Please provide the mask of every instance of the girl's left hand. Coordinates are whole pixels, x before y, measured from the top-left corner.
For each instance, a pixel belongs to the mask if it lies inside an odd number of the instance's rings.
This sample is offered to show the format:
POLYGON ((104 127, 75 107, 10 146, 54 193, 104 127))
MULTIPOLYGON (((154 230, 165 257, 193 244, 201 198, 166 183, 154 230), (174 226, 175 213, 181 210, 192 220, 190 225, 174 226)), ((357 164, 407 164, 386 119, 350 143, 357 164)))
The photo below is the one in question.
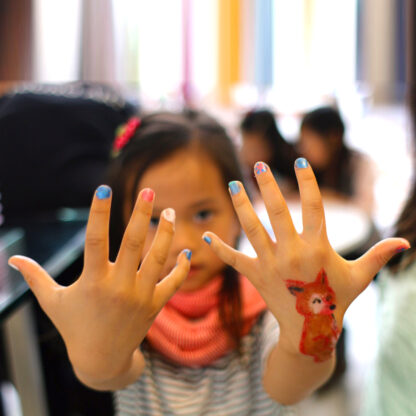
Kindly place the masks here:
MULTIPOLYGON (((344 314, 351 303, 369 284, 375 275, 395 253, 409 247, 409 243, 405 239, 395 238, 385 239, 374 246, 365 254, 357 260, 347 261, 337 254, 328 241, 322 198, 313 172, 307 161, 301 158, 295 162, 295 170, 299 187, 302 209, 303 232, 299 234, 294 227, 288 208, 279 188, 268 166, 260 161, 255 166, 255 174, 276 239, 274 242, 261 223, 240 182, 230 182, 230 190, 233 204, 243 229, 257 254, 256 258, 249 257, 227 245, 212 233, 208 232, 203 235, 211 237, 211 247, 223 261, 248 278, 261 294, 270 310, 279 322, 282 341, 289 350, 299 352, 299 340, 306 335, 302 333, 305 317, 309 313, 320 310, 324 314, 334 316, 337 328, 341 328, 344 314), (327 289, 326 298, 322 296, 318 299, 306 298, 307 286, 311 289, 322 269, 326 273, 327 279, 326 283, 327 289), (304 301, 298 302, 298 297, 305 296, 304 301), (324 303, 328 303, 326 313, 323 308, 324 303), (315 301, 321 304, 315 306, 315 301)), ((319 287, 316 292, 323 289, 319 287)))

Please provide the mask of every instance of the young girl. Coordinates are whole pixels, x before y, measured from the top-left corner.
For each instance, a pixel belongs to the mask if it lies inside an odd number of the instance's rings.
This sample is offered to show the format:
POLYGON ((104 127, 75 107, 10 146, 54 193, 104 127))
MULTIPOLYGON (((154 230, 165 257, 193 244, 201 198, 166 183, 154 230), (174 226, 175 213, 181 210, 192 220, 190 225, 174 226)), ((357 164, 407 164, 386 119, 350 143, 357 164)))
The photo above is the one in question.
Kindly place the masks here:
POLYGON ((112 167, 112 189, 104 185, 98 188, 93 199, 86 234, 84 270, 78 280, 69 287, 61 287, 33 260, 19 256, 12 257, 8 263, 20 270, 42 307, 61 333, 76 375, 86 385, 98 390, 114 390, 118 415, 280 415, 291 413, 290 406, 311 393, 330 376, 335 360, 334 349, 347 307, 369 283, 375 274, 397 251, 410 247, 406 240, 398 238, 384 240, 356 261, 345 261, 333 250, 328 242, 320 193, 311 167, 305 159, 296 160, 295 167, 303 210, 303 233, 297 234, 282 195, 267 165, 260 162, 255 165, 254 172, 277 239, 272 240, 261 224, 245 192, 233 146, 224 129, 207 115, 189 114, 157 114, 131 121, 116 142, 119 153, 112 167), (239 222, 256 251, 258 257, 252 258, 236 250, 240 231, 239 222), (110 241, 108 237, 111 204, 112 208, 110 241))

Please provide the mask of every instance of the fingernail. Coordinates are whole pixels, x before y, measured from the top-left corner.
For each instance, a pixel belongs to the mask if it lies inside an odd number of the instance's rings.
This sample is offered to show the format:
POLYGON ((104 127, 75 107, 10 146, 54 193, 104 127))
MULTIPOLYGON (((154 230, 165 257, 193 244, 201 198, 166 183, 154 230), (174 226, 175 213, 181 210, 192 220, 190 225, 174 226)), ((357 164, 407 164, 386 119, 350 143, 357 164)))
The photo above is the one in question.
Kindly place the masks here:
POLYGON ((410 247, 403 245, 404 246, 400 246, 396 249, 396 253, 400 253, 405 251, 409 249, 410 247))
POLYGON ((203 238, 206 243, 211 244, 212 240, 209 236, 205 235, 204 234, 203 238))
POLYGON ((308 167, 308 163, 306 159, 302 157, 296 159, 295 164, 296 168, 302 168, 300 169, 306 168, 308 167))
POLYGON ((190 262, 192 255, 192 254, 191 250, 187 249, 184 249, 183 252, 185 253, 186 257, 190 262))
POLYGON ((255 173, 258 175, 267 171, 268 166, 263 162, 257 162, 254 167, 255 173))
POLYGON ((148 202, 152 202, 154 198, 154 192, 153 190, 149 188, 145 188, 142 192, 141 194, 141 198, 146 201, 148 202))
POLYGON ((175 221, 175 216, 176 218, 175 212, 172 208, 168 208, 164 210, 162 214, 164 218, 168 221, 173 224, 175 221))
POLYGON ((8 260, 8 265, 12 268, 18 271, 20 271, 18 267, 13 264, 9 261, 8 260))
POLYGON ((100 199, 100 200, 109 198, 111 195, 111 188, 108 186, 106 185, 102 185, 97 188, 96 193, 97 198, 100 199))
POLYGON ((240 184, 236 181, 232 181, 228 183, 229 187, 230 190, 231 194, 231 195, 235 195, 235 194, 239 193, 240 189, 240 184))

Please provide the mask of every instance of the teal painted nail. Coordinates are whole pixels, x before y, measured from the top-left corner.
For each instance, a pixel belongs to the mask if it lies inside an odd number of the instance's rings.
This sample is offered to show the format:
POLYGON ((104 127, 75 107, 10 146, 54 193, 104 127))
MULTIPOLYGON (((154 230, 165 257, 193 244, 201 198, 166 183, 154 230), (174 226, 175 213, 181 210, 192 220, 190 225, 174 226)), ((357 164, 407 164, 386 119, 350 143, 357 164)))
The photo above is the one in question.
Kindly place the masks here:
POLYGON ((301 157, 301 158, 296 159, 295 164, 296 168, 302 168, 300 169, 306 168, 308 167, 308 163, 306 159, 301 157))
POLYGON ((106 199, 110 197, 111 193, 111 188, 106 185, 102 185, 98 187, 96 191, 96 195, 98 199, 106 199))
POLYGON ((240 189, 240 184, 236 181, 232 181, 228 183, 229 187, 230 190, 231 194, 231 195, 235 195, 235 194, 239 193, 240 189))
POLYGON ((187 249, 185 249, 184 252, 186 254, 186 258, 190 261, 192 256, 192 254, 191 250, 187 249))
POLYGON ((203 238, 206 243, 211 244, 212 240, 209 236, 204 236, 203 238))

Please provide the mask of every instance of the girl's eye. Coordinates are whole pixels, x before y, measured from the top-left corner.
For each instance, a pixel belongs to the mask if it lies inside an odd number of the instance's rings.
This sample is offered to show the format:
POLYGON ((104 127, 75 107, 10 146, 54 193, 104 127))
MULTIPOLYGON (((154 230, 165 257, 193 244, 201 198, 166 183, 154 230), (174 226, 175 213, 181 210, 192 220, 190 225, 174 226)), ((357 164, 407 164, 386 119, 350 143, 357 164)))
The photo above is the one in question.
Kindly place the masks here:
POLYGON ((150 227, 152 227, 156 228, 158 226, 159 222, 159 217, 151 217, 150 222, 150 227))
POLYGON ((213 212, 212 210, 202 210, 198 212, 197 212, 194 217, 197 222, 203 222, 207 221, 212 218, 213 212))
POLYGON ((317 298, 313 299, 313 303, 312 301, 313 304, 317 303, 321 303, 321 299, 317 298))

